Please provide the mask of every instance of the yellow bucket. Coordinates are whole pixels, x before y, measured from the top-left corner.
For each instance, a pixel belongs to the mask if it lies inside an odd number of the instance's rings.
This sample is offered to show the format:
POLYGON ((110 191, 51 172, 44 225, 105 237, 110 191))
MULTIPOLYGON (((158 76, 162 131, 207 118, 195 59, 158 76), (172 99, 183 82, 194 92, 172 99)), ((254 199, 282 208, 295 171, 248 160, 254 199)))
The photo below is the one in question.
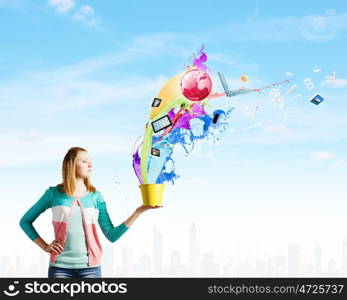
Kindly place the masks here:
POLYGON ((165 184, 142 184, 138 186, 141 190, 142 198, 144 207, 145 206, 153 206, 151 207, 158 206, 162 206, 163 191, 165 187, 165 184))

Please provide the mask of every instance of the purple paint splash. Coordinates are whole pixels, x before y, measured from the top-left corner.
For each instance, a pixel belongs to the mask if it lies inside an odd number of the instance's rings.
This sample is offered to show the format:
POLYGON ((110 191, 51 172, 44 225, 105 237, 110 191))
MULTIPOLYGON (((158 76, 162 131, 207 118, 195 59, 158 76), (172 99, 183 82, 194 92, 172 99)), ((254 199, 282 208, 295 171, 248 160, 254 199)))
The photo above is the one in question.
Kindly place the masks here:
POLYGON ((201 48, 198 52, 197 55, 195 54, 193 54, 194 59, 193 60, 193 66, 200 70, 205 71, 207 72, 209 69, 205 64, 207 60, 207 56, 205 52, 203 52, 204 48, 204 46, 203 44, 201 48), (199 56, 198 58, 197 56, 198 54, 199 56))

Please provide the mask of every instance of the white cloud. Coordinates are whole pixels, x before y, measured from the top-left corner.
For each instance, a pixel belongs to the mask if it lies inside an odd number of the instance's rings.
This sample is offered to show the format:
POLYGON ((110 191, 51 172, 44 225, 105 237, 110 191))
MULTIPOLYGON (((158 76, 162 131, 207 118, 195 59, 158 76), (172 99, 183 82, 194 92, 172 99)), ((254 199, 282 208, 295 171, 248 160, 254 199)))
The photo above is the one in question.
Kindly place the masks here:
POLYGON ((223 39, 223 41, 231 40, 235 42, 253 41, 258 42, 271 42, 275 41, 279 42, 298 41, 306 40, 316 42, 327 42, 335 37, 343 31, 347 29, 347 13, 329 15, 325 15, 323 10, 321 15, 308 15, 300 17, 281 17, 265 19, 261 19, 261 11, 245 22, 236 24, 224 24, 222 26, 207 33, 207 37, 213 39, 223 39))
POLYGON ((190 35, 180 35, 169 33, 158 33, 134 37, 125 47, 124 51, 115 54, 105 55, 100 57, 88 59, 71 65, 61 67, 51 70, 44 70, 40 72, 34 72, 27 75, 25 80, 40 81, 55 83, 74 78, 84 75, 88 75, 95 72, 109 68, 112 68, 118 65, 122 65, 140 60, 146 61, 152 57, 158 57, 162 53, 167 56, 183 57, 186 58, 191 53, 186 51, 186 48, 192 47, 196 43, 197 37, 190 35))
POLYGON ((87 5, 83 5, 85 6, 81 6, 80 9, 80 13, 84 16, 89 16, 94 14, 94 9, 91 7, 87 5))
MULTIPOLYGON (((77 21, 88 26, 101 31, 105 31, 104 29, 97 25, 97 19, 94 8, 88 5, 83 5, 79 7, 79 8, 73 15, 69 14, 68 15, 68 16, 77 21)), ((60 13, 68 13, 72 11, 75 6, 75 0, 49 0, 48 4, 53 7, 60 13)))
POLYGON ((257 128, 264 126, 264 123, 259 123, 252 125, 241 129, 242 131, 246 131, 257 128))
POLYGON ((62 80, 56 83, 52 82, 39 81, 35 82, 30 81, 18 83, 17 88, 13 85, 7 86, 5 90, 1 89, 3 97, 8 100, 0 102, 0 107, 7 111, 16 111, 16 117, 22 116, 26 119, 30 114, 30 118, 34 118, 42 115, 53 114, 94 107, 113 102, 120 101, 124 104, 124 100, 128 101, 138 101, 151 98, 160 88, 166 79, 162 76, 155 78, 136 77, 134 76, 118 80, 104 81, 79 79, 80 78, 62 80), (39 90, 37 87, 38 82, 41 85, 39 90))
POLYGON ((148 78, 136 76, 118 79, 108 79, 98 80, 93 78, 94 73, 104 71, 119 65, 135 63, 139 60, 147 60, 163 52, 168 56, 181 56, 184 46, 179 46, 191 37, 165 33, 135 37, 123 51, 115 54, 98 57, 55 69, 32 72, 18 77, 14 80, 0 82, 0 97, 5 101, 0 101, 0 111, 16 112, 16 116, 40 113, 53 113, 100 105, 106 102, 115 101, 123 99, 136 100, 151 98, 165 81, 165 77, 160 75, 155 78, 148 78))
POLYGON ((96 21, 95 12, 93 8, 92 7, 87 5, 82 5, 79 10, 74 14, 73 18, 91 27, 96 25, 96 21))
POLYGON ((208 56, 208 60, 222 63, 223 65, 227 65, 240 69, 240 70, 255 71, 259 70, 259 65, 256 63, 242 63, 237 59, 228 55, 221 53, 209 53, 208 56))
POLYGON ((327 86, 333 88, 337 88, 346 87, 347 85, 347 79, 341 78, 338 78, 334 79, 328 79, 322 82, 321 85, 322 86, 327 86))
POLYGON ((78 131, 74 132, 70 129, 63 129, 57 132, 51 130, 47 131, 34 132, 22 130, 12 130, 10 133, 6 132, 1 132, 0 137, 0 145, 1 151, 0 162, 0 166, 31 164, 37 164, 55 161, 61 158, 68 148, 75 146, 82 146, 92 153, 97 154, 124 153, 130 153, 132 148, 133 140, 131 137, 123 135, 117 135, 113 132, 105 132, 105 130, 96 132, 88 132, 78 131))
POLYGON ((58 12, 65 13, 69 11, 74 8, 75 4, 75 0, 49 0, 48 4, 56 9, 58 12))
POLYGON ((316 152, 311 155, 310 159, 315 162, 319 162, 323 160, 327 160, 333 158, 334 156, 331 152, 323 151, 319 151, 321 152, 316 152))
POLYGON ((336 165, 340 167, 347 167, 347 162, 344 160, 340 160, 336 162, 336 165))
POLYGON ((264 126, 262 127, 263 131, 272 133, 276 133, 284 135, 288 135, 290 132, 290 131, 286 126, 285 124, 279 123, 277 124, 268 126, 264 126))

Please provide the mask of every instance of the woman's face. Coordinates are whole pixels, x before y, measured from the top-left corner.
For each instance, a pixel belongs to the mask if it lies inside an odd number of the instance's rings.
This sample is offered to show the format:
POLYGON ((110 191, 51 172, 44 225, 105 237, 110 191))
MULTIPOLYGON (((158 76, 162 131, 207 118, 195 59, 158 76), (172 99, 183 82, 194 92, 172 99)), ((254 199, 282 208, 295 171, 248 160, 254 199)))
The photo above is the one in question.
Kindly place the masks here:
POLYGON ((92 162, 88 152, 84 151, 79 151, 76 158, 76 178, 88 178, 91 176, 92 172, 92 162))

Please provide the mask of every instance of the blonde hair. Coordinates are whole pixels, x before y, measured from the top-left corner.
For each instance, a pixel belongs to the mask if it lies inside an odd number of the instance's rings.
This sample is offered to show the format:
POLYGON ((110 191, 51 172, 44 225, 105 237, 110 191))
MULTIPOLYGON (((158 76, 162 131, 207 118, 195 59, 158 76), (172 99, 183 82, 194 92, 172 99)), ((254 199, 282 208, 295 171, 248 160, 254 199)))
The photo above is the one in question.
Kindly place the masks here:
MULTIPOLYGON (((57 185, 61 192, 64 192, 69 195, 72 196, 74 191, 75 191, 76 185, 76 160, 77 156, 80 151, 84 151, 86 152, 88 151, 80 147, 73 147, 68 150, 68 151, 65 156, 62 165, 62 172, 63 182, 57 185)), ((90 178, 84 178, 84 184, 86 185, 87 191, 91 192, 95 192, 96 188, 92 185, 89 179, 90 178)))

